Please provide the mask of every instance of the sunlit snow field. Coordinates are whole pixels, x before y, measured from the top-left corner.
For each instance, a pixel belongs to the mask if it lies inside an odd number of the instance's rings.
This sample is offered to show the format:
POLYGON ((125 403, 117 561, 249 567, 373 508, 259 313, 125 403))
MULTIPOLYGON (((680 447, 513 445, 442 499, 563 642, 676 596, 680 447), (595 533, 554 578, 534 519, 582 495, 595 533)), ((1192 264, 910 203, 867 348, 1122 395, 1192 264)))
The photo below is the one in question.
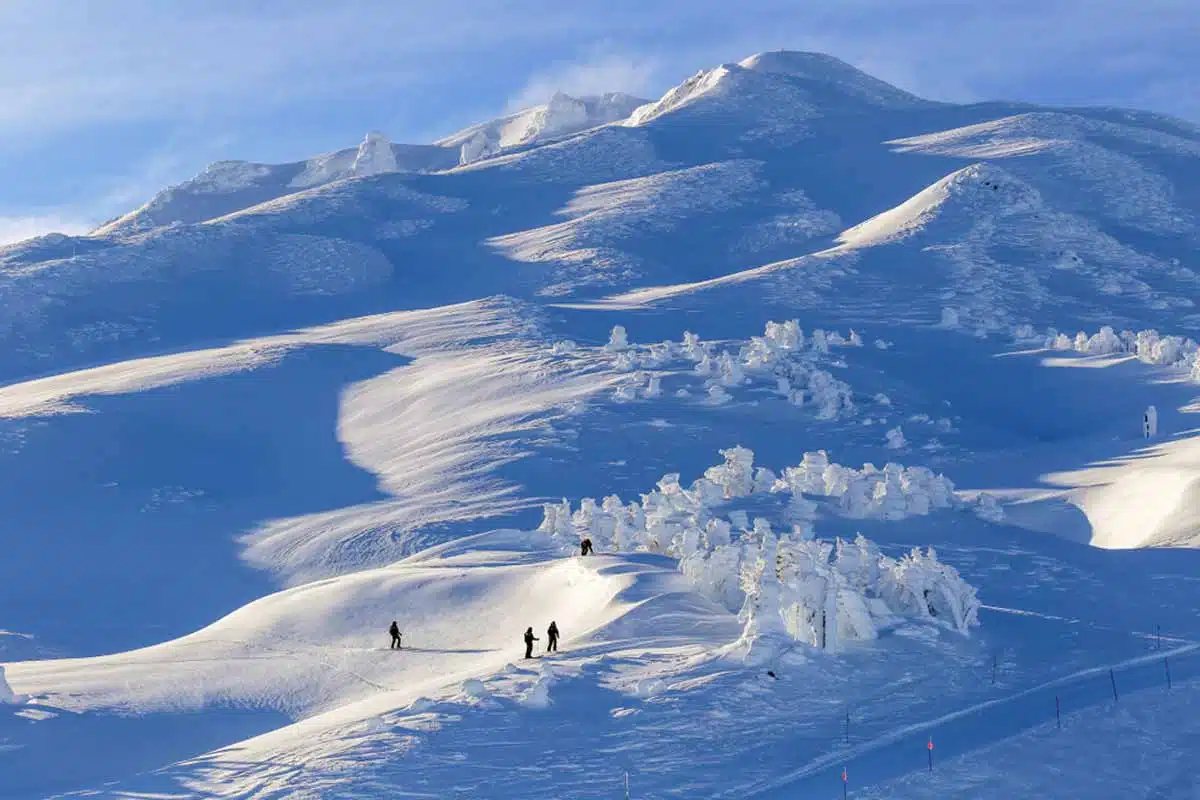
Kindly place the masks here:
POLYGON ((86 237, 50 236, 0 249, 0 497, 7 515, 0 551, 0 797, 597 797, 841 797, 1196 797, 1200 790, 1191 761, 1200 659, 1198 356, 1196 321, 1200 130, 1143 112, 928 103, 816 54, 769 53, 701 73, 652 103, 621 96, 565 98, 421 147, 369 135, 360 146, 288 166, 223 162, 86 237), (563 631, 559 653, 544 654, 550 620, 563 631), (387 648, 391 620, 404 631, 402 651, 387 648), (1158 431, 1145 439, 1142 413, 1155 406, 1158 431), (535 659, 522 659, 526 627, 535 632, 535 659))

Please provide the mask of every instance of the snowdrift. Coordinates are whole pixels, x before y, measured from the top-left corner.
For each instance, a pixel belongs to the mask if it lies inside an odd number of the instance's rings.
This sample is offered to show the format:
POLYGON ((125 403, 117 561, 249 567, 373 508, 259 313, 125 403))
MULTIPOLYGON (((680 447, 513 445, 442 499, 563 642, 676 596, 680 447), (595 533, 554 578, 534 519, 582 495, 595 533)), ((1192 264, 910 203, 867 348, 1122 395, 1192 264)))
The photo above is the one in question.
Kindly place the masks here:
POLYGON ((540 631, 555 618, 567 643, 574 643, 626 612, 631 605, 616 598, 639 580, 635 572, 604 570, 604 565, 559 558, 521 532, 496 530, 379 570, 369 570, 308 584, 267 596, 186 637, 139 650, 94 658, 20 662, 9 666, 9 676, 25 692, 38 695, 45 704, 75 711, 107 710, 141 714, 234 707, 268 708, 298 718, 336 709, 373 697, 381 708, 395 708, 470 677, 489 676, 522 655, 521 635, 528 624, 540 631), (402 654, 388 653, 387 625, 394 618, 400 622, 405 649, 402 654))
POLYGON ((1053 485, 1067 487, 1065 497, 1085 514, 1091 529, 1091 545, 1107 549, 1122 549, 1172 546, 1195 547, 1200 545, 1200 441, 1194 437, 1162 444, 1107 464, 1047 475, 1046 480, 1053 485))

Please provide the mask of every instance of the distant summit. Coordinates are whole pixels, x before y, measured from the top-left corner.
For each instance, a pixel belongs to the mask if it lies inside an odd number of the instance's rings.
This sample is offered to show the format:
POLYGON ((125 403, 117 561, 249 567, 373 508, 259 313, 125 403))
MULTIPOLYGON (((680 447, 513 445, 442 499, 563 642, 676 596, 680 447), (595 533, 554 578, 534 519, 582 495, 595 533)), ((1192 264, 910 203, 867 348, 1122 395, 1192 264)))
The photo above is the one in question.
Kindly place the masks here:
POLYGON ((780 50, 756 54, 736 63, 701 71, 669 90, 657 101, 638 108, 629 119, 630 125, 642 125, 669 114, 681 112, 731 114, 767 121, 767 130, 778 133, 780 124, 797 125, 807 119, 869 110, 914 108, 938 105, 897 88, 831 56, 823 54, 780 50))
POLYGON ((776 50, 755 54, 739 62, 738 66, 757 72, 784 75, 828 88, 880 107, 897 107, 935 104, 896 87, 828 54, 800 51, 776 50))

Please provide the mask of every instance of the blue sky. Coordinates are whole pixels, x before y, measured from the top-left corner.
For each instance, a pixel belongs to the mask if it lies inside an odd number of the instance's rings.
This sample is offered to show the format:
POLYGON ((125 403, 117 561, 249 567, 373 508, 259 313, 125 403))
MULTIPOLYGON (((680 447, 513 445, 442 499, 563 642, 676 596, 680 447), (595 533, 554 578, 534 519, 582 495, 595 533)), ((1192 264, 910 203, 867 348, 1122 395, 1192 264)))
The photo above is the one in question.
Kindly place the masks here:
POLYGON ((1048 103, 1120 105, 1150 109, 1200 122, 1200 5, 1194 0, 491 0, 106 0, 1 0, 0 5, 0 242, 55 229, 78 231, 137 206, 159 189, 223 158, 283 162, 354 144, 373 127, 400 141, 425 141, 517 106, 542 100, 558 87, 570 94, 616 90, 653 97, 700 69, 776 47, 826 51, 915 93, 942 100, 1014 99, 1048 103))

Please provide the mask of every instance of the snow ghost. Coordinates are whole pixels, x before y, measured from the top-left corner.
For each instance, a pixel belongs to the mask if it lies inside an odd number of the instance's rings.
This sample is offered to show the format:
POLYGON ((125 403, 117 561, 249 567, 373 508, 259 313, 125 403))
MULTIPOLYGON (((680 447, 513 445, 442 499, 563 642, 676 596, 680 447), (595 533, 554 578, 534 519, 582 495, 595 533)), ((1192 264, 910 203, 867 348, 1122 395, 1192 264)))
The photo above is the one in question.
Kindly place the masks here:
POLYGON ((1157 411, 1155 406, 1151 405, 1145 410, 1143 418, 1143 428, 1144 438, 1149 439, 1157 436, 1157 411))
POLYGON ((23 700, 15 694, 7 682, 5 676, 4 667, 0 665, 0 704, 15 704, 19 703, 23 700))
POLYGON ((618 351, 627 349, 629 345, 626 329, 620 325, 614 325, 611 331, 609 340, 603 349, 610 351, 618 351))

